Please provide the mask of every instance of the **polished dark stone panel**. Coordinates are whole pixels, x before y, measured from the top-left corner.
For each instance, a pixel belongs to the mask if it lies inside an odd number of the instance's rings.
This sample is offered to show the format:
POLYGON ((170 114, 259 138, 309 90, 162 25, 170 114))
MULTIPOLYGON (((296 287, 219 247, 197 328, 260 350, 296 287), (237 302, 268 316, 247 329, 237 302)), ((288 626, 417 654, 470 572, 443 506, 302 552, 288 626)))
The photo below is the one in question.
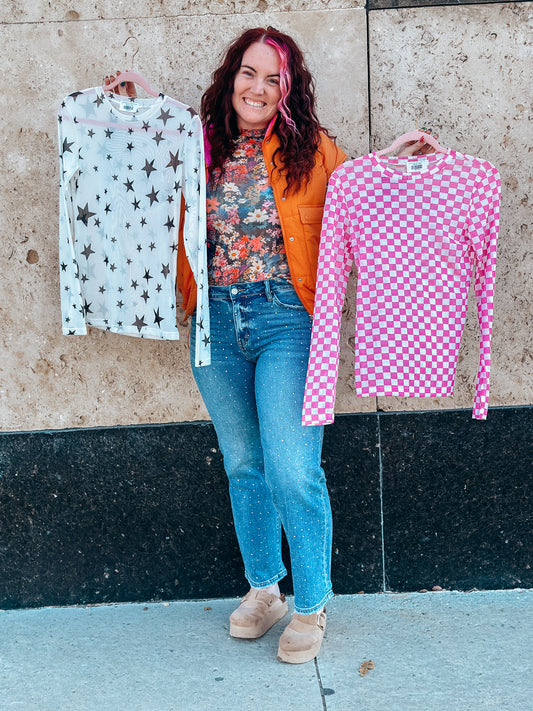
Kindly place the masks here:
MULTIPOLYGON (((215 433, 210 423, 181 424, 52 432, 0 434, 0 607, 9 608, 56 605, 234 596, 244 593, 247 586, 234 532, 226 479, 215 433)), ((472 420, 469 412, 381 413, 342 415, 325 428, 323 462, 331 497, 334 523, 332 579, 336 593, 374 592, 383 590, 380 481, 380 451, 382 462, 386 589, 411 591, 436 586, 455 589, 533 587, 530 565, 531 539, 532 408, 491 408, 486 423, 472 420)), ((291 592, 291 574, 281 583, 285 592, 291 592)))
MULTIPOLYGON (((232 596, 243 594, 247 588, 233 526, 225 473, 214 430, 208 422, 159 426, 131 427, 0 435, 0 607, 7 608, 111 602, 232 596)), ((363 589, 370 592, 381 588, 379 485, 376 448, 376 421, 371 417, 342 418, 326 429, 323 460, 332 492, 335 526, 334 552, 335 584, 337 592, 363 589)), ((286 542, 283 553, 289 572, 281 587, 290 594, 292 587, 286 542)))
POLYGON ((332 581, 334 591, 338 594, 356 593, 362 591, 367 593, 383 591, 383 584, 378 435, 376 415, 337 415, 333 424, 325 427, 323 451, 323 465, 327 478, 333 515, 333 536, 332 581))
POLYGON ((395 591, 430 589, 434 586, 458 590, 532 587, 531 484, 533 469, 533 407, 519 408, 490 408, 486 422, 473 420, 469 411, 393 414, 380 415, 383 474, 383 499, 386 579, 388 589, 395 591))
MULTIPOLYGON (((367 5, 369 10, 395 9, 398 8, 413 8, 451 5, 456 6, 474 4, 505 4, 500 0, 368 0, 367 5)), ((509 0, 512 2, 520 2, 525 0, 509 0)))
POLYGON ((235 595, 245 590, 242 567, 232 523, 226 480, 213 428, 208 424, 120 428, 0 435, 0 607, 15 607, 235 595))

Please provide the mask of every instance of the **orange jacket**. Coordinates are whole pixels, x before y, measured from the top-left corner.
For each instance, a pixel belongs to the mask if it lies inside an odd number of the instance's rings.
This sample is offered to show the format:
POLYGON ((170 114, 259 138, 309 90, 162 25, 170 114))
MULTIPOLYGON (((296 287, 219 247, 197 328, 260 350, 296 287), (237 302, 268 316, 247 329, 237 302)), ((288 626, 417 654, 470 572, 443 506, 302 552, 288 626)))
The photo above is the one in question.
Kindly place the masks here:
MULTIPOLYGON (((283 195, 286 181, 282 173, 274 168, 272 157, 280 144, 278 136, 269 128, 263 142, 263 156, 269 175, 280 220, 286 254, 292 281, 302 303, 311 315, 313 310, 321 226, 324 205, 329 177, 336 167, 346 160, 346 154, 329 138, 325 134, 321 134, 321 143, 308 185, 297 192, 293 192, 283 195)), ((196 285, 185 252, 180 229, 180 241, 178 249, 178 288, 183 298, 182 306, 188 316, 193 313, 196 303, 196 285)))

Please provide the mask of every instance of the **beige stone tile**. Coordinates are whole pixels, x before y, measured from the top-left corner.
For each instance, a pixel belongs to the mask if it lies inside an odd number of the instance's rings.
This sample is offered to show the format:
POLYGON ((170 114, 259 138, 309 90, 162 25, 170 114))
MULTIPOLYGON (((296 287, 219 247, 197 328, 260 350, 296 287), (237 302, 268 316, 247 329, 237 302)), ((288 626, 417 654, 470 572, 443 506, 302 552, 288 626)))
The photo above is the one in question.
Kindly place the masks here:
MULTIPOLYGON (((56 0, 52 2, 45 0, 0 0, 0 22, 32 22, 51 21, 55 22, 134 18, 166 18, 196 15, 217 15, 233 13, 237 15, 248 13, 302 12, 344 9, 364 7, 364 0, 117 0, 56 0)), ((260 25, 269 24, 259 21, 260 25)))
POLYGON ((366 85, 365 12, 357 9, 349 11, 189 17, 186 22, 162 18, 125 21, 72 22, 0 25, 1 93, 8 110, 4 112, 0 169, 4 177, 0 185, 0 256, 3 266, 0 312, 0 342, 4 354, 0 362, 0 430, 21 430, 166 422, 208 419, 190 372, 184 327, 180 343, 167 343, 123 337, 93 329, 84 337, 61 336, 57 253, 58 173, 56 114, 61 99, 70 92, 99 84, 103 75, 126 62, 122 41, 131 32, 139 38, 140 49, 135 62, 150 84, 196 107, 227 41, 244 28, 266 22, 292 34, 307 53, 310 66, 316 75, 321 119, 338 136, 340 144, 353 154, 363 150, 367 118, 366 85), (350 91, 338 91, 339 77, 350 77, 350 91), (344 50, 330 47, 333 39, 342 35, 344 50))
MULTIPOLYGON (((443 143, 460 151, 488 159, 500 169, 503 189, 493 337, 490 406, 530 404, 533 398, 531 303, 532 270, 531 247, 531 212, 532 172, 527 146, 531 146, 532 28, 531 3, 510 3, 460 7, 435 7, 370 13, 370 51, 371 109, 374 148, 385 147, 397 135, 414 128, 417 114, 421 125, 432 126, 443 143)), ((471 304, 462 345, 454 397, 439 400, 379 398, 379 407, 389 410, 472 407, 479 351, 479 339, 475 309, 471 304)))

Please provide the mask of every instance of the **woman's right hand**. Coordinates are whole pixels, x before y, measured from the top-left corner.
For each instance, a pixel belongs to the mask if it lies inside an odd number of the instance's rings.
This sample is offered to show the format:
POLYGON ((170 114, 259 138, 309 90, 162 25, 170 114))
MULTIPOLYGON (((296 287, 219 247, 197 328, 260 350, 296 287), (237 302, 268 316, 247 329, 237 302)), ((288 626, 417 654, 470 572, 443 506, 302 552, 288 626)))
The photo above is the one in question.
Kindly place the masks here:
MULTIPOLYGON (((112 91, 116 94, 127 96, 131 98, 136 98, 137 96, 135 85, 133 82, 123 82, 116 85, 112 91)), ((115 78, 120 76, 121 73, 118 69, 115 75, 104 76, 103 84, 104 88, 112 83, 115 79, 115 78)))

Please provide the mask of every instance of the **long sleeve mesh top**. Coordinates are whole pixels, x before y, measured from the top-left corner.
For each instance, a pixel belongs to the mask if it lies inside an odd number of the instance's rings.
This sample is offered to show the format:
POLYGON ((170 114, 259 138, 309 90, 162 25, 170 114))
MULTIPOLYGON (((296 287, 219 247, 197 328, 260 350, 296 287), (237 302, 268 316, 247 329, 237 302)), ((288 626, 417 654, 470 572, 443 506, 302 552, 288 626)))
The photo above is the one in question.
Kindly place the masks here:
POLYGON ((163 94, 155 98, 129 100, 124 97, 112 97, 96 87, 70 94, 62 101, 58 115, 60 166, 60 227, 59 240, 62 323, 64 335, 85 334, 87 325, 121 334, 153 339, 175 340, 179 338, 176 309, 176 286, 178 231, 182 218, 185 251, 198 286, 195 359, 197 366, 210 363, 210 348, 206 242, 204 149, 201 122, 193 109, 163 94))
POLYGON ((331 176, 325 205, 319 259, 312 338, 301 424, 308 425, 332 423, 338 368, 341 316, 349 274, 354 260, 358 273, 355 333, 355 387, 357 396, 443 397, 452 394, 460 343, 466 317, 468 293, 473 274, 480 333, 480 354, 473 417, 485 420, 488 406, 491 339, 501 183, 497 169, 487 161, 453 151, 419 158, 382 158, 373 153, 343 164, 331 176))

